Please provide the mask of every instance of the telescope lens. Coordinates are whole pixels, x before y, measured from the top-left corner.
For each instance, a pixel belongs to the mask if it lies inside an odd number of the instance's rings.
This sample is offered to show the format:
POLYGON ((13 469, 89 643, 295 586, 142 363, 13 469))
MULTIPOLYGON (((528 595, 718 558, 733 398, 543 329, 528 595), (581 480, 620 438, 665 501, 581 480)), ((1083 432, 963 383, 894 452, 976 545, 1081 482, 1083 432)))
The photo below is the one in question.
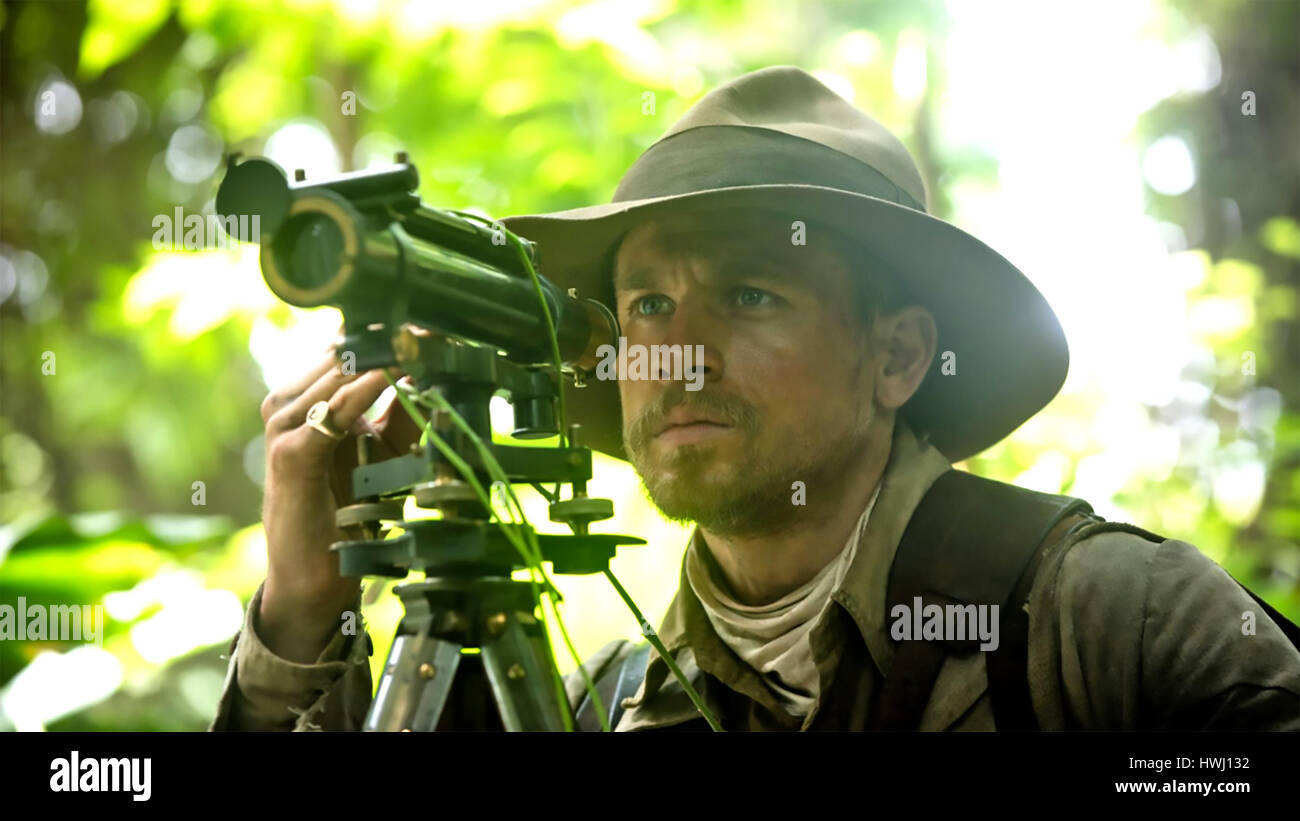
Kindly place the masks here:
POLYGON ((333 279, 343 263, 343 236, 336 222, 323 214, 305 214, 289 221, 273 240, 282 275, 293 285, 304 290, 316 289, 333 279))

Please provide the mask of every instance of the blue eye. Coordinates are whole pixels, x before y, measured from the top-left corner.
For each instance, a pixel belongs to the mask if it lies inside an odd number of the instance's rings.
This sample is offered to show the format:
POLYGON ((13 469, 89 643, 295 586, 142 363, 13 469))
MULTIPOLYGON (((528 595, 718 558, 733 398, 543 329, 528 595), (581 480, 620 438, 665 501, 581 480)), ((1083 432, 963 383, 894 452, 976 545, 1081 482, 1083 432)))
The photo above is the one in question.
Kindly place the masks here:
POLYGON ((749 287, 739 289, 737 296, 737 301, 744 307, 756 307, 765 304, 772 299, 772 295, 764 290, 749 287))
POLYGON ((654 294, 637 299, 632 306, 634 313, 638 315, 651 315, 663 312, 670 303, 668 299, 662 295, 654 294), (660 310, 656 310, 654 306, 658 306, 660 310), (648 311, 647 306, 651 306, 648 311))

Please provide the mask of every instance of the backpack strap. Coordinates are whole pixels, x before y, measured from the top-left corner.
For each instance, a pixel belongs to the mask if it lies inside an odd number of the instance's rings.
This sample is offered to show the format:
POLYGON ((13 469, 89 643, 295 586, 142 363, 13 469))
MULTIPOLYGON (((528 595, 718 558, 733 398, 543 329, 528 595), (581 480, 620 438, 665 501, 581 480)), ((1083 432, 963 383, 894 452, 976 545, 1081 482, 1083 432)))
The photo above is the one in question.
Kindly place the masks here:
MULTIPOLYGON (((624 711, 621 700, 635 695, 644 677, 651 645, 647 642, 636 646, 623 658, 622 662, 609 665, 596 676, 595 688, 607 712, 608 721, 611 731, 616 727, 624 711)), ((575 725, 579 730, 598 732, 602 730, 599 718, 589 694, 585 694, 575 715, 575 725)))
MULTIPOLYGON (((1091 514, 1091 507, 1082 499, 1036 492, 951 469, 937 478, 915 511, 901 540, 890 573, 885 612, 892 613, 898 604, 911 609, 919 597, 921 605, 999 605, 1004 616, 999 632, 999 648, 989 655, 990 695, 999 729, 1026 725, 1026 711, 1032 723, 1032 707, 1026 706, 1028 694, 1026 647, 1028 622, 1022 606, 1043 548, 1049 548, 1091 514)), ((946 653, 977 649, 979 638, 959 640, 901 642, 867 722, 872 729, 916 730, 946 653)))
POLYGON ((646 673, 648 658, 651 645, 646 641, 634 648, 621 665, 612 703, 608 705, 609 713, 609 724, 611 731, 616 728, 625 710, 622 701, 635 695, 640 687, 646 673))
POLYGON ((1038 550, 1034 551, 1001 614, 1000 646, 986 657, 986 665, 991 703, 997 730, 1034 731, 1041 729, 1033 710, 1028 674, 1029 596, 1038 570, 1047 556, 1065 544, 1076 531, 1101 519, 1093 515, 1075 512, 1062 518, 1044 538, 1038 550))

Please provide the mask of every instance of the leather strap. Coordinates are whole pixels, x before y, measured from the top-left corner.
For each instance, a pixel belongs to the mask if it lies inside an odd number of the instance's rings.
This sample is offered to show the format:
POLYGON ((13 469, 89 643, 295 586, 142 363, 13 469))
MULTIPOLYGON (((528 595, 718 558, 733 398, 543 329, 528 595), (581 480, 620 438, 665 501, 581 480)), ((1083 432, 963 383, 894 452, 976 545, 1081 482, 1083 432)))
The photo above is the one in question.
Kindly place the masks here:
POLYGON ((1026 566, 1001 615, 999 648, 987 655, 986 662, 990 698, 996 726, 999 731, 1034 731, 1040 729, 1033 708, 1028 676, 1029 595, 1037 572, 1045 557, 1063 544, 1078 529, 1100 519, 1086 514, 1072 514, 1058 522, 1049 532, 1026 566))
MULTIPOLYGON (((644 642, 626 655, 621 663, 608 666, 596 673, 595 688, 606 710, 610 729, 615 729, 624 711, 621 703, 623 699, 635 695, 645 675, 650 645, 644 642)), ((580 731, 597 732, 603 730, 589 694, 583 697, 575 716, 575 725, 580 731)))
MULTIPOLYGON (((998 726, 1031 727, 1033 704, 1028 704, 1027 657, 1028 618, 1022 607, 1044 549, 1048 549, 1092 511, 1086 502, 1078 498, 1040 493, 950 469, 935 481, 916 509, 899 544, 890 573, 885 613, 890 614, 899 603, 911 608, 919 597, 923 606, 952 604, 999 605, 999 649, 990 653, 990 693, 998 726)), ((951 639, 940 641, 915 640, 900 642, 889 671, 869 713, 868 726, 875 729, 916 730, 947 652, 968 652, 978 649, 979 638, 951 639)))
POLYGON ((616 729, 624 710, 622 700, 634 696, 645 676, 649 652, 651 645, 647 642, 638 646, 625 659, 620 669, 612 703, 609 706, 609 724, 611 731, 616 729))
POLYGON ((881 692, 877 697, 868 716, 867 729, 875 731, 904 731, 916 729, 946 655, 943 643, 928 641, 909 641, 903 643, 895 653, 889 675, 884 681, 881 692))

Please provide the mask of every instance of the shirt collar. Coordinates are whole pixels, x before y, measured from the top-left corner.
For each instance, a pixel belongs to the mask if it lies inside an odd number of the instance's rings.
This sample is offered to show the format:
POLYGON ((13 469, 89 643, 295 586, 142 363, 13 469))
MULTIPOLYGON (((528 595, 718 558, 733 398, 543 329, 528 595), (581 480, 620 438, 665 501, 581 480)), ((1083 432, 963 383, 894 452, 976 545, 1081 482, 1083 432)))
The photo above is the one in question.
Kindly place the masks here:
MULTIPOLYGON (((900 541, 914 510, 935 480, 952 466, 938 450, 915 435, 900 419, 895 425, 890 454, 871 515, 862 524, 857 547, 844 577, 830 597, 850 615, 877 669, 884 675, 891 665, 894 649, 889 639, 885 609, 889 570, 900 541)), ((728 686, 773 709, 780 709, 775 696, 754 671, 745 669, 744 664, 717 635, 687 579, 684 559, 677 591, 658 630, 660 640, 698 692, 706 688, 703 673, 708 672, 728 686)), ((619 729, 634 729, 676 723, 699 716, 659 653, 651 647, 645 676, 636 695, 625 702, 627 709, 619 729), (656 700, 654 710, 646 703, 662 689, 666 698, 656 700)), ((698 527, 692 534, 692 541, 699 538, 698 527)))

